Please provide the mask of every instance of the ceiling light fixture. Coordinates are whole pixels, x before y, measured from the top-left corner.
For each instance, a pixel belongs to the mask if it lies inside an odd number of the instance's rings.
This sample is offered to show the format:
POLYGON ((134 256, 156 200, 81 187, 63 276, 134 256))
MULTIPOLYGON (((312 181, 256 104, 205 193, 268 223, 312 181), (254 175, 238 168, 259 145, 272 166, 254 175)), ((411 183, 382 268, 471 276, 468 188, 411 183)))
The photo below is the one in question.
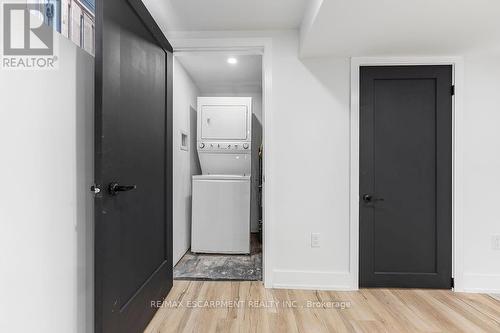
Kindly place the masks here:
POLYGON ((236 58, 232 57, 230 57, 227 59, 227 63, 231 64, 232 65, 237 64, 237 62, 238 62, 236 58))

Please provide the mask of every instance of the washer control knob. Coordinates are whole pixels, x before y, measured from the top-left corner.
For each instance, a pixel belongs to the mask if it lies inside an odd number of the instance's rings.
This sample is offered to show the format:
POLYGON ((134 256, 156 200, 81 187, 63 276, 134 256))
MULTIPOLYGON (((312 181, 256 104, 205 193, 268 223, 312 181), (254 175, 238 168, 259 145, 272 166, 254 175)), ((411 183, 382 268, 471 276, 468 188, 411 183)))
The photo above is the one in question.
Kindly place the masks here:
POLYGON ((243 146, 244 149, 248 149, 249 148, 249 144, 248 143, 244 143, 243 146))
POLYGON ((205 144, 204 143, 200 143, 199 146, 199 148, 203 149, 205 146, 205 144))

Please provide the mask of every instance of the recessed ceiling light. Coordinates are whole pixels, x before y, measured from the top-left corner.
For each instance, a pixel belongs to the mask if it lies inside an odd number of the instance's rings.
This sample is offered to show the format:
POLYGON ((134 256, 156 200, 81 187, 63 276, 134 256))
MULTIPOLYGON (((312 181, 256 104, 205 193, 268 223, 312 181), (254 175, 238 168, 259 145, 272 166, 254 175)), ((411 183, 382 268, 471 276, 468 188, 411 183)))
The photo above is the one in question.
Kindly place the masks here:
POLYGON ((232 57, 230 57, 227 59, 227 63, 231 64, 233 65, 238 63, 236 62, 238 62, 236 58, 232 57))

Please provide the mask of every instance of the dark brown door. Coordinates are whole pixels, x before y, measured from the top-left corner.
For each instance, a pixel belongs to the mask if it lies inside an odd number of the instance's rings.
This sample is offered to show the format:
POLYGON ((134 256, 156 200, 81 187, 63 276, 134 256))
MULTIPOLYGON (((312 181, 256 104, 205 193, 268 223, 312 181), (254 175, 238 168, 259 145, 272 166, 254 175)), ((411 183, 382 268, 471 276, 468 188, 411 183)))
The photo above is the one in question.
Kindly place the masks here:
POLYGON ((156 311, 151 302, 160 301, 166 296, 172 285, 172 169, 171 132, 172 124, 172 60, 171 47, 140 0, 102 0, 97 2, 96 61, 95 179, 101 190, 95 200, 95 332, 113 333, 142 332, 156 311))
POLYGON ((452 244, 452 66, 377 66, 373 67, 361 67, 360 74, 360 287, 451 288, 452 244))

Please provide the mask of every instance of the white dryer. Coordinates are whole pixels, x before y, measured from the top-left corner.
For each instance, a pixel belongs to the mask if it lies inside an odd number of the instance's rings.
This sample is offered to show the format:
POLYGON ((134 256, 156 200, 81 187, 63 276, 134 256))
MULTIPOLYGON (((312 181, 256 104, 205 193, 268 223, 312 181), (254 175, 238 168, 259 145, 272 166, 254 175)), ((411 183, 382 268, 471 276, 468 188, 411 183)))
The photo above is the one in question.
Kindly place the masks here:
POLYGON ((251 172, 251 136, 252 100, 248 97, 199 97, 197 111, 197 136, 198 154, 203 175, 193 176, 192 201, 192 237, 191 248, 192 252, 205 253, 250 253, 250 200, 251 172))

